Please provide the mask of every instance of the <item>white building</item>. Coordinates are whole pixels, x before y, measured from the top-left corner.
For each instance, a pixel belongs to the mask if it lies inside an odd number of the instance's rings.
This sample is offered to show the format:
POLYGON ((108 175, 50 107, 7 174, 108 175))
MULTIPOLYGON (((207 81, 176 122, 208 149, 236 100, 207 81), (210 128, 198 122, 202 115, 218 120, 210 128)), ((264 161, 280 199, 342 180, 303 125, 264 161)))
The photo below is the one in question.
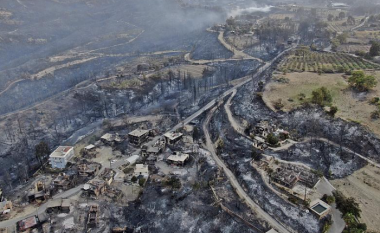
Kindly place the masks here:
POLYGON ((139 155, 133 155, 124 160, 126 161, 128 165, 134 165, 137 161, 138 159, 139 161, 140 157, 139 155))
POLYGON ((67 163, 74 155, 74 148, 70 146, 59 146, 50 156, 50 163, 52 167, 53 168, 65 169, 67 163))

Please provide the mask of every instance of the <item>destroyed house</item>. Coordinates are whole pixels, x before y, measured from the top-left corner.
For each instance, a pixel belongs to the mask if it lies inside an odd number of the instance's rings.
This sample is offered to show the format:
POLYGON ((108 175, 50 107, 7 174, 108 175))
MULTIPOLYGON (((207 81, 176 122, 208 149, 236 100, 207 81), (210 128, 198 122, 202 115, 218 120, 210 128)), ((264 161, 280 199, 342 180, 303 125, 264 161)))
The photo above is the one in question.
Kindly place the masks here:
POLYGON ((265 138, 270 134, 276 131, 276 126, 272 124, 271 124, 267 121, 262 121, 256 125, 254 129, 254 134, 265 138))
POLYGON ((141 152, 143 157, 152 156, 156 156, 162 152, 162 148, 157 147, 153 146, 143 146, 143 149, 142 147, 141 152))
POLYGON ((166 133, 165 132, 164 136, 166 140, 166 143, 170 145, 173 145, 182 139, 183 135, 182 133, 170 132, 166 133))
POLYGON ((50 163, 52 167, 53 168, 64 169, 69 161, 74 155, 74 148, 70 146, 60 146, 51 154, 50 155, 50 163))
POLYGON ((101 175, 101 178, 109 185, 111 185, 114 179, 115 173, 112 169, 107 168, 106 167, 101 175))
POLYGON ((69 199, 65 199, 59 198, 58 199, 54 199, 49 201, 47 204, 46 212, 49 213, 56 213, 60 212, 64 213, 68 213, 70 212, 71 202, 69 199))
POLYGON ((301 182, 307 186, 307 187, 312 188, 314 187, 319 180, 319 179, 318 175, 308 171, 300 171, 300 175, 299 176, 300 182, 301 182))
POLYGON ((37 228, 40 225, 39 220, 37 216, 32 216, 18 222, 17 224, 18 232, 29 232, 33 229, 37 228))
POLYGON ((85 151, 88 152, 94 152, 96 149, 95 145, 91 144, 85 147, 84 148, 85 151))
POLYGON ((135 145, 140 145, 146 141, 148 140, 150 130, 137 129, 128 134, 129 142, 135 145))
POLYGON ((253 146, 256 148, 261 150, 265 150, 267 147, 268 149, 268 147, 265 140, 262 138, 255 136, 253 140, 253 146))
POLYGON ((185 154, 177 152, 176 153, 171 155, 167 158, 167 162, 172 164, 177 165, 183 166, 186 162, 187 161, 188 161, 190 157, 189 154, 185 154))
POLYGON ((104 193, 106 189, 106 182, 102 180, 96 179, 94 179, 90 181, 83 186, 83 193, 88 196, 93 196, 97 197, 104 193))
POLYGON ((9 214, 13 207, 13 206, 12 202, 5 199, 1 202, 0 203, 0 212, 1 210, 0 214, 4 215, 9 214))
POLYGON ((59 189, 67 190, 75 186, 77 181, 77 173, 75 172, 69 172, 65 173, 60 173, 53 181, 54 188, 59 189))
POLYGON ((88 177, 93 176, 99 171, 100 165, 95 163, 87 163, 86 161, 82 161, 78 166, 78 168, 79 176, 84 177, 88 177))
POLYGON ((276 172, 272 177, 273 181, 288 188, 292 188, 296 185, 299 180, 299 173, 294 172, 294 171, 281 168, 278 168, 276 172))
POLYGON ((107 133, 101 137, 101 140, 104 144, 112 146, 115 144, 120 143, 123 141, 121 137, 117 134, 113 134, 107 133))
POLYGON ((34 188, 30 189, 27 195, 28 197, 29 202, 31 203, 35 201, 45 201, 49 195, 48 194, 47 189, 46 191, 45 186, 43 182, 39 181, 35 183, 34 188))
POLYGON ((98 217, 99 213, 98 212, 99 210, 98 205, 91 205, 88 213, 88 218, 87 225, 91 227, 96 227, 96 226, 98 223, 98 217))

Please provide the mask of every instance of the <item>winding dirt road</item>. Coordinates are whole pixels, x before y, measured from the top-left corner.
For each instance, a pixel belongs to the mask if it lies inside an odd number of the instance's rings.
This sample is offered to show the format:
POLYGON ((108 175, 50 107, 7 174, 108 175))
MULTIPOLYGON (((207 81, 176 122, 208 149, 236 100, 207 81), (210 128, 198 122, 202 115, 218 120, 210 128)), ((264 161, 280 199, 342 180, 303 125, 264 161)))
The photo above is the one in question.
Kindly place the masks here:
POLYGON ((274 228, 281 233, 290 233, 295 231, 289 230, 281 223, 272 217, 266 212, 250 198, 239 183, 234 175, 231 171, 217 155, 212 141, 208 129, 208 125, 217 107, 214 107, 209 113, 203 125, 203 129, 206 139, 206 145, 217 165, 222 168, 225 173, 231 184, 234 188, 239 197, 244 200, 247 205, 261 218, 266 221, 274 228))

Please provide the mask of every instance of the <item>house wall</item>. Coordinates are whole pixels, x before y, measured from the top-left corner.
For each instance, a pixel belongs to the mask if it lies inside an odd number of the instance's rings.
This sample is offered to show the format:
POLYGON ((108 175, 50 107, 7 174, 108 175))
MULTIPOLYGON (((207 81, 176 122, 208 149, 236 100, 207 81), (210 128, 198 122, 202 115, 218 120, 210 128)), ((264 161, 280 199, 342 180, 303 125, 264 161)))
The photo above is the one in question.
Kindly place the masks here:
POLYGON ((55 157, 51 157, 50 160, 51 166, 54 168, 64 169, 65 168, 68 161, 74 156, 74 152, 73 148, 63 157, 58 157, 60 158, 55 157))

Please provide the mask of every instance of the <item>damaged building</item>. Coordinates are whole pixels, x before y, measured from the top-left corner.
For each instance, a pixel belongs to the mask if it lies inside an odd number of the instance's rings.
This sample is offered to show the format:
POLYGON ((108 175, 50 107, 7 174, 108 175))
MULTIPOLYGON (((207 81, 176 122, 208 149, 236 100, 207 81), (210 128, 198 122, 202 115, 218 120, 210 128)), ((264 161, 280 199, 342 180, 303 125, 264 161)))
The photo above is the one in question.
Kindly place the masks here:
POLYGON ((102 180, 103 180, 109 185, 111 185, 114 180, 114 177, 116 173, 114 170, 107 168, 105 168, 103 172, 100 176, 102 180))
POLYGON ((128 134, 129 141, 130 143, 138 146, 147 141, 149 136, 150 132, 149 130, 139 129, 135 129, 137 130, 134 130, 128 134))
POLYGON ((107 189, 105 181, 98 179, 94 179, 90 181, 83 186, 83 195, 90 197, 94 197, 96 198, 103 194, 106 190, 107 189))
POLYGON ((98 223, 99 213, 99 206, 97 205, 91 205, 89 209, 88 215, 87 226, 90 227, 96 227, 98 223))
POLYGON ((0 206, 0 213, 2 216, 3 217, 7 215, 9 215, 13 208, 13 204, 12 201, 8 201, 7 199, 3 199, 2 201, 1 199, 0 206))
POLYGON ((49 213, 69 213, 70 211, 71 205, 72 205, 71 201, 72 200, 59 198, 59 199, 50 200, 47 204, 46 212, 49 213))
POLYGON ((187 161, 188 161, 190 157, 189 154, 182 153, 178 152, 175 152, 175 153, 171 155, 167 158, 167 162, 170 164, 181 166, 184 166, 187 161))
POLYGON ((44 201, 49 197, 49 191, 45 188, 45 184, 43 182, 39 181, 37 181, 34 185, 34 187, 29 190, 27 196, 29 203, 35 202, 35 201, 39 202, 44 201))
POLYGON ((55 190, 67 190, 76 186, 77 182, 78 175, 76 171, 68 171, 70 172, 63 173, 59 173, 59 174, 53 181, 53 185, 55 190))
POLYGON ((169 133, 165 133, 164 136, 166 140, 166 143, 169 145, 173 145, 175 144, 182 139, 183 135, 182 133, 172 132, 167 132, 169 133))
POLYGON ((91 177, 95 176, 95 175, 99 170, 101 166, 100 164, 88 162, 87 160, 82 160, 78 165, 78 172, 79 176, 84 177, 91 177))
POLYGON ((291 189, 299 182, 303 183, 306 187, 313 188, 318 181, 319 177, 308 169, 302 167, 289 164, 286 164, 276 169, 276 171, 272 176, 272 180, 277 183, 291 189))
POLYGON ((116 134, 107 133, 101 137, 101 141, 106 145, 113 146, 116 144, 118 144, 124 141, 123 140, 119 135, 119 134, 116 133, 116 134))
POLYGON ((142 146, 141 150, 141 154, 143 157, 156 156, 163 152, 166 146, 166 142, 165 138, 161 138, 155 142, 153 146, 151 145, 146 145, 142 146))
POLYGON ((254 134, 257 136, 259 136, 265 138, 270 134, 275 132, 277 129, 276 125, 272 124, 267 121, 261 121, 255 126, 254 130, 254 134))

